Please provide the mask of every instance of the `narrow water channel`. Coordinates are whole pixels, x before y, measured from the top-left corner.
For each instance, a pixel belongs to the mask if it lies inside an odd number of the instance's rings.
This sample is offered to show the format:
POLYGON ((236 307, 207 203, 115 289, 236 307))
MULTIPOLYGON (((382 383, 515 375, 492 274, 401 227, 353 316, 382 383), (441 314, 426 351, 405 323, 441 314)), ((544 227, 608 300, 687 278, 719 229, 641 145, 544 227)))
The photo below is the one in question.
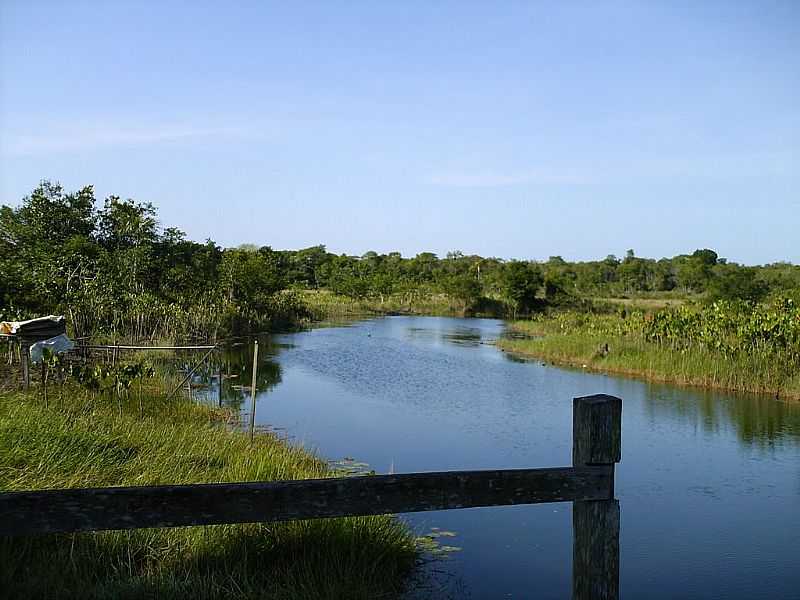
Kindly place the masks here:
MULTIPOLYGON (((492 345, 505 329, 501 321, 426 317, 389 317, 262 339, 256 421, 332 460, 347 459, 366 463, 378 473, 435 470, 565 466, 571 463, 572 397, 599 392, 623 398, 622 461, 617 470, 617 493, 621 506, 621 595, 625 598, 800 598, 800 403, 677 388, 582 372, 514 359, 492 345)), ((442 559, 430 563, 416 596, 439 598, 566 598, 571 591, 572 535, 569 503, 422 513, 402 516, 421 535, 442 530, 441 545, 450 547, 442 559)), ((226 390, 224 401, 242 409, 243 420, 250 405, 242 391, 226 390)), ((249 373, 247 348, 241 348, 242 371, 249 373)))

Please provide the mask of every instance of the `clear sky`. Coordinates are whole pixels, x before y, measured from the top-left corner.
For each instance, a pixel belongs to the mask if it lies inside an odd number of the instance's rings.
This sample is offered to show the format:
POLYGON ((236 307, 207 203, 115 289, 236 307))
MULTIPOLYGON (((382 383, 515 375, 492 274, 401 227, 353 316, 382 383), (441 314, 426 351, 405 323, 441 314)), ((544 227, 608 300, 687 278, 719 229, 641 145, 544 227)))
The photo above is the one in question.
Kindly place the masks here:
POLYGON ((0 0, 0 202, 15 204, 43 178, 58 180, 69 190, 93 183, 100 198, 112 193, 157 204, 163 224, 178 226, 198 241, 210 237, 224 246, 248 242, 292 249, 322 243, 335 252, 400 251, 405 255, 453 250, 510 258, 599 258, 633 248, 639 256, 668 256, 706 246, 740 262, 800 261, 800 1, 529 2, 411 1, 229 2, 0 0))

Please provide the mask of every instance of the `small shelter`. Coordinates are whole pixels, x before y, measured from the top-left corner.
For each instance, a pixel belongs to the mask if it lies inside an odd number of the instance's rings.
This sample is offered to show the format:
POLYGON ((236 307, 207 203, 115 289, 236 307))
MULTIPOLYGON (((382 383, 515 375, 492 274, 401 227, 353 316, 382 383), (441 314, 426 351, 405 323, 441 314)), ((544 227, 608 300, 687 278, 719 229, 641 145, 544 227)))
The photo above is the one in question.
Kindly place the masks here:
POLYGON ((6 321, 0 322, 0 338, 7 338, 12 344, 16 343, 19 349, 22 366, 24 385, 28 387, 30 379, 29 364, 31 356, 31 346, 40 345, 56 338, 60 339, 49 344, 59 352, 72 347, 71 341, 66 338, 66 323, 64 315, 48 315, 48 316, 22 321, 6 321))
POLYGON ((50 315, 49 316, 41 317, 24 321, 6 321, 0 322, 0 335, 17 339, 18 341, 31 342, 46 340, 66 333, 66 322, 64 316, 50 315))

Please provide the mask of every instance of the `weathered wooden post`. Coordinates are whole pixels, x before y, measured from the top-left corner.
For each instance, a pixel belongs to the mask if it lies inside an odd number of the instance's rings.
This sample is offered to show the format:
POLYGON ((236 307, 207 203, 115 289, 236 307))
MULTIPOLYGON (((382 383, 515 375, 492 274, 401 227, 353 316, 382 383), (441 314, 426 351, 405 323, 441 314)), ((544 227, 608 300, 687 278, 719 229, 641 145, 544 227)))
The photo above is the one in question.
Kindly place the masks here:
POLYGON ((253 366, 252 370, 251 395, 252 400, 250 418, 250 438, 252 443, 254 439, 255 418, 256 406, 256 386, 257 378, 258 356, 258 340, 254 340, 253 366))
POLYGON ((24 390, 28 390, 30 386, 30 345, 24 341, 20 341, 21 357, 22 366, 23 384, 24 390))
POLYGON ((573 413, 573 466, 604 468, 609 470, 611 474, 607 500, 573 501, 573 600, 616 600, 619 596, 619 534, 620 516, 619 503, 614 497, 614 465, 621 460, 621 422, 622 400, 605 394, 574 398, 573 413))

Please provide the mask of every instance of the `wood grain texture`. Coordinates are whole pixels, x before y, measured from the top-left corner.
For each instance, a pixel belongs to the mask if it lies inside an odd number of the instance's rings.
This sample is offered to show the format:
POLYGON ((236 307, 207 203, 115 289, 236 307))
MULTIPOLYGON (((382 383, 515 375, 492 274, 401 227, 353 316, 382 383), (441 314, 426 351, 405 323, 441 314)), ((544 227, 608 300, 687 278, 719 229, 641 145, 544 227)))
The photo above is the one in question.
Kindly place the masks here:
POLYGON ((594 395, 574 399, 573 410, 573 465, 578 466, 608 464, 613 464, 621 461, 621 423, 622 399, 607 395, 594 395))
POLYGON ((487 506, 606 499, 613 484, 613 467, 592 467, 515 470, 437 472, 291 481, 51 490, 2 493, 0 497, 0 535, 22 535, 67 532, 259 522, 426 511, 487 506))
POLYGON ((620 509, 618 500, 606 500, 604 501, 582 501, 573 503, 573 600, 616 600, 619 596, 619 543, 620 509))

